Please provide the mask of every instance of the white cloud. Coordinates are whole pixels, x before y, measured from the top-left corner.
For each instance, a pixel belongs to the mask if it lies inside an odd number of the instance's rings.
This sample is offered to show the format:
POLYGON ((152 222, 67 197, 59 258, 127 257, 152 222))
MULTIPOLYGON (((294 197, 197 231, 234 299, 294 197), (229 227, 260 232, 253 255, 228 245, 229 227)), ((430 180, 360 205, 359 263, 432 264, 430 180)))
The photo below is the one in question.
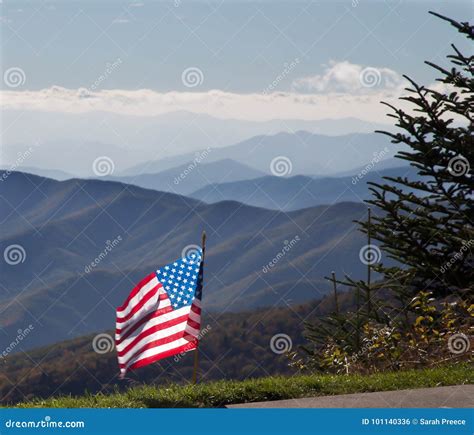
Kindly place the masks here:
POLYGON ((90 91, 84 88, 73 89, 54 86, 46 89, 35 91, 0 91, 1 110, 34 110, 69 113, 82 113, 96 111, 101 111, 138 116, 150 116, 181 110, 206 114, 219 118, 227 118, 263 121, 274 119, 300 119, 304 120, 335 119, 354 117, 373 122, 390 122, 385 116, 386 108, 379 104, 381 100, 397 104, 400 93, 388 90, 371 92, 365 95, 353 95, 346 93, 304 94, 293 92, 277 92, 269 94, 253 93, 241 94, 215 90, 204 92, 169 92, 161 93, 149 89, 129 90, 104 90, 90 91))
POLYGON ((395 90, 400 89, 404 79, 395 71, 388 68, 364 66, 346 61, 339 62, 331 61, 322 74, 300 78, 295 80, 292 85, 293 89, 300 92, 365 94, 371 92, 378 92, 382 90, 395 90))

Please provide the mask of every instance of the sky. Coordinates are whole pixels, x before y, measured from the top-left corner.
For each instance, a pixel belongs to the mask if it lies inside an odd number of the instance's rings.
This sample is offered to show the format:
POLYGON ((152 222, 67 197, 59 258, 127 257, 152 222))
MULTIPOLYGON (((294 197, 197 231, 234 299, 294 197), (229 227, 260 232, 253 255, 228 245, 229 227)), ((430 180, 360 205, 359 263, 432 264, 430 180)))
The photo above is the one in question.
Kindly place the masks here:
POLYGON ((0 7, 2 81, 1 92, 3 110, 42 110, 66 113, 104 111, 137 116, 157 115, 178 110, 204 113, 218 117, 261 121, 278 118, 313 119, 356 117, 372 122, 383 122, 379 100, 394 101, 406 86, 401 74, 407 74, 422 83, 431 84, 435 77, 434 71, 422 62, 427 59, 445 66, 451 42, 468 51, 466 39, 445 22, 427 13, 432 10, 462 21, 473 16, 473 2, 459 0, 437 1, 379 0, 262 2, 250 1, 205 1, 174 0, 167 2, 137 1, 39 1, 3 0, 0 7))

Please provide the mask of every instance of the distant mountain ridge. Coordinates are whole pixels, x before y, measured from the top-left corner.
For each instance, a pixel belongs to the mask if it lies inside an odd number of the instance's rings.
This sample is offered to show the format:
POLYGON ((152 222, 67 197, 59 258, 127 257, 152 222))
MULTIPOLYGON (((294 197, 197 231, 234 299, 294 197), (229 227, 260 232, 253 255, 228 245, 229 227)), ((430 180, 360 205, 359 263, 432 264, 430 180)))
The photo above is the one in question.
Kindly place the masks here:
POLYGON ((414 168, 407 166, 382 170, 375 168, 364 174, 342 177, 328 177, 314 178, 302 176, 297 176, 288 178, 268 176, 250 180, 208 185, 190 194, 190 197, 209 203, 214 203, 231 200, 241 202, 248 205, 270 209, 290 211, 325 204, 332 204, 340 202, 362 202, 372 196, 367 183, 372 182, 380 183, 384 181, 382 177, 390 177, 405 176, 414 181, 420 178, 414 168))
MULTIPOLYGON (((219 148, 211 148, 202 163, 215 162, 221 160, 230 159, 266 173, 272 173, 272 163, 283 157, 289 163, 285 163, 288 168, 288 175, 328 176, 340 172, 352 170, 357 167, 369 164, 376 154, 385 158, 391 158, 398 150, 387 137, 379 134, 351 134, 340 136, 327 136, 301 131, 294 133, 280 133, 273 135, 263 135, 254 137, 230 146, 219 148)), ((143 163, 130 168, 117 175, 133 175, 145 173, 149 173, 151 169, 158 168, 162 171, 194 161, 195 154, 190 153, 143 163)))
POLYGON ((179 256, 186 247, 199 242, 202 229, 208 232, 208 246, 204 303, 206 310, 235 311, 262 306, 298 303, 325 294, 329 288, 323 277, 334 269, 338 274, 348 273, 355 278, 364 276, 365 268, 359 258, 359 251, 365 242, 353 221, 365 217, 366 208, 363 204, 341 203, 331 207, 321 206, 288 213, 252 207, 231 201, 208 205, 194 199, 108 181, 74 179, 61 182, 22 173, 11 173, 0 185, 0 220, 2 224, 0 247, 6 256, 6 248, 21 247, 20 257, 12 258, 13 264, 0 261, 0 325, 5 333, 0 336, 0 347, 8 345, 17 330, 31 323, 36 325, 34 345, 41 345, 107 328, 114 322, 115 310, 138 280, 155 269, 179 256), (297 240, 281 259, 278 254, 293 240, 297 240))
POLYGON ((209 163, 205 163, 196 159, 185 164, 160 172, 118 177, 107 177, 107 179, 135 185, 140 187, 162 191, 172 192, 177 194, 188 195, 194 191, 214 183, 232 182, 253 179, 265 175, 265 173, 254 169, 248 166, 230 159, 225 159, 209 163))
MULTIPOLYGON (((2 134, 2 164, 8 166, 16 161, 18 153, 32 145, 31 138, 35 139, 41 146, 41 153, 35 153, 24 166, 52 169, 59 169, 83 177, 90 176, 92 161, 99 156, 106 156, 114 160, 117 175, 131 175, 122 172, 127 168, 143 162, 156 160, 160 157, 193 153, 208 147, 215 148, 230 146, 256 136, 276 134, 280 132, 289 133, 302 130, 327 136, 372 132, 377 129, 387 129, 391 126, 375 124, 354 118, 313 120, 285 119, 277 119, 266 121, 252 121, 217 118, 204 114, 181 111, 165 113, 157 116, 142 116, 124 115, 101 111, 82 113, 64 113, 29 110, 2 110, 3 123, 10 126, 2 134), (117 152, 117 148, 121 148, 123 157, 117 152), (80 153, 81 149, 89 152, 80 153), (58 159, 58 155, 65 158, 58 159)), ((185 163, 182 161, 165 169, 185 163)))

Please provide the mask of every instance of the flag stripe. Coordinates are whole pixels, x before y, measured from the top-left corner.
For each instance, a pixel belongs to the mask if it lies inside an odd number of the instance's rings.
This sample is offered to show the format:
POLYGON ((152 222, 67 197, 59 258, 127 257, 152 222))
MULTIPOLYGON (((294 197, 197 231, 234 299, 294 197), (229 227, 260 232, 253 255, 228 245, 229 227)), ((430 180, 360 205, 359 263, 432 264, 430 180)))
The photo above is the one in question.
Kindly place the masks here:
MULTIPOLYGON (((192 342, 188 342, 187 344, 183 344, 177 347, 157 354, 140 360, 128 366, 127 370, 133 370, 153 363, 157 361, 168 357, 186 352, 188 352, 197 348, 197 344, 192 342)), ((125 371, 125 369, 121 369, 121 371, 125 371)))
MULTIPOLYGON (((166 295, 160 295, 158 291, 162 288, 162 284, 157 281, 156 285, 155 285, 145 293, 144 292, 143 296, 136 304, 128 306, 126 311, 122 313, 117 316, 117 323, 124 323, 131 319, 136 313, 142 310, 145 305, 150 306, 156 305, 157 302, 165 298, 167 299, 166 295)), ((150 284, 154 283, 154 281, 151 281, 150 284)))
POLYGON ((122 313, 128 306, 141 290, 146 287, 148 283, 156 278, 157 282, 158 280, 155 272, 153 272, 146 277, 141 281, 134 288, 122 306, 117 308, 117 315, 122 314, 122 313))
POLYGON ((193 339, 195 338, 194 332, 197 330, 188 331, 189 328, 184 321, 180 324, 167 329, 166 334, 158 334, 147 337, 129 350, 122 356, 118 356, 119 363, 126 364, 131 360, 138 356, 143 354, 145 351, 179 341, 181 338, 188 336, 193 339))
POLYGON ((168 324, 169 325, 180 323, 175 319, 181 319, 181 321, 185 321, 188 317, 190 321, 200 324, 200 316, 195 314, 194 312, 189 312, 189 310, 180 310, 172 311, 168 313, 159 317, 154 318, 148 322, 144 323, 141 328, 134 330, 132 335, 131 333, 121 337, 120 339, 116 341, 117 350, 121 351, 140 335, 141 335, 149 329, 158 326, 162 329, 166 328, 168 324))
MULTIPOLYGON (((127 353, 130 349, 134 347, 145 338, 152 334, 156 337, 164 336, 170 332, 169 328, 174 327, 178 325, 184 325, 183 328, 186 328, 186 323, 188 319, 188 315, 186 314, 176 318, 153 326, 154 325, 149 326, 145 329, 135 336, 131 337, 119 344, 117 346, 118 355, 121 356, 127 353)), ((199 328, 199 323, 189 319, 189 323, 194 329, 199 328)))
POLYGON ((166 344, 160 345, 162 346, 151 347, 145 350, 131 359, 126 363, 119 364, 119 368, 126 368, 131 366, 144 359, 162 354, 162 353, 174 351, 168 355, 173 355, 177 353, 176 349, 187 344, 189 345, 190 341, 183 337, 166 344))
MULTIPOLYGON (((133 319, 134 324, 129 327, 129 324, 125 325, 117 325, 116 332, 116 339, 118 340, 121 336, 125 338, 132 332, 138 328, 142 324, 152 319, 168 313, 168 312, 172 311, 169 301, 163 301, 163 306, 165 302, 167 302, 166 306, 163 308, 161 303, 159 309, 153 312, 147 312, 142 316, 137 316, 137 318, 133 319)), ((196 299, 191 306, 192 312, 198 315, 202 314, 201 313, 201 308, 199 308, 200 304, 199 305, 194 302, 198 301, 196 299)))

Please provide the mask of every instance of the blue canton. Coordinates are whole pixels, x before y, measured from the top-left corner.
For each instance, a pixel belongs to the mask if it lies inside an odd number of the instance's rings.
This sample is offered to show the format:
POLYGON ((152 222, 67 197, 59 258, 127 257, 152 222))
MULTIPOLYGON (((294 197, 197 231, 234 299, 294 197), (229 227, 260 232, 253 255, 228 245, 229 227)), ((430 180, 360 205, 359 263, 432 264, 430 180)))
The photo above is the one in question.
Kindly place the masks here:
POLYGON ((179 259, 172 263, 167 265, 156 271, 157 277, 159 281, 163 286, 170 300, 173 309, 178 309, 192 304, 194 298, 201 298, 202 284, 202 250, 194 252, 187 256, 179 259))

